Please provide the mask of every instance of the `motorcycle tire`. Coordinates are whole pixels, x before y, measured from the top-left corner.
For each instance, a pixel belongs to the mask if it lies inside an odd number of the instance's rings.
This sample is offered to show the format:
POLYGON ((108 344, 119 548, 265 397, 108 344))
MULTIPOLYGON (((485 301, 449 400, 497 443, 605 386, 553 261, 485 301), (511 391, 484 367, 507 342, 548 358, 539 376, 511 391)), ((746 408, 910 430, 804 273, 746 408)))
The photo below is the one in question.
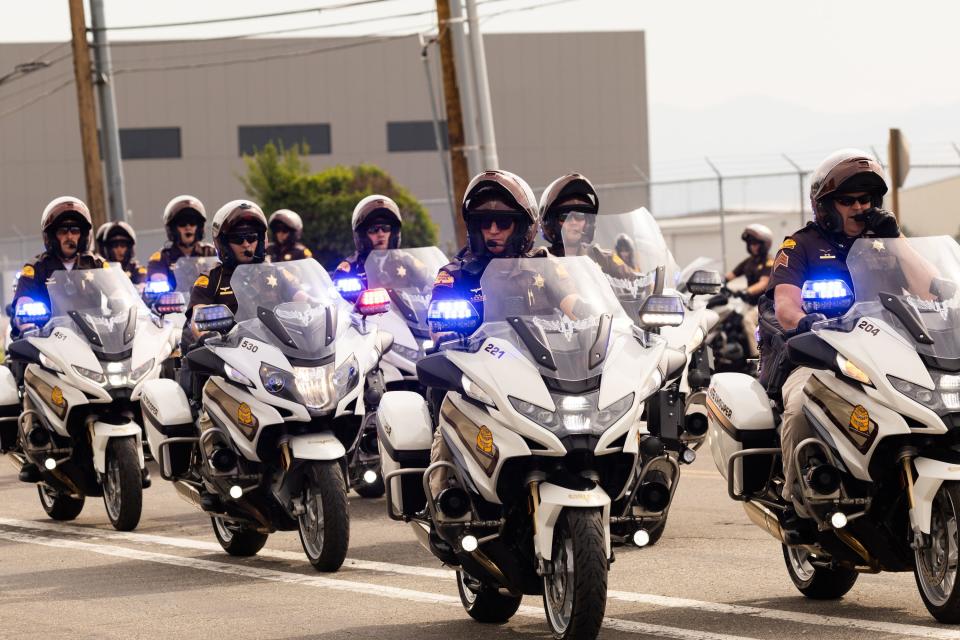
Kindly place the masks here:
POLYGON ((81 512, 85 503, 85 498, 82 496, 75 498, 65 493, 60 492, 47 486, 42 484, 37 485, 41 506, 50 518, 59 521, 70 521, 75 519, 81 512))
POLYGON ((572 638, 595 638, 599 632, 604 615, 607 595, 608 563, 604 541, 604 528, 600 510, 565 508, 561 514, 554 532, 552 559, 553 571, 544 577, 543 601, 548 624, 554 637, 558 640, 568 640, 572 638))
POLYGON ((304 550, 311 564, 319 571, 328 572, 337 571, 345 560, 349 542, 349 514, 346 487, 340 465, 337 461, 313 463, 306 474, 303 491, 304 513, 298 517, 300 539, 304 550))
POLYGON ((960 578, 956 560, 960 547, 960 535, 957 525, 960 520, 960 482, 944 482, 934 497, 929 538, 930 544, 925 548, 914 550, 915 562, 914 575, 922 599, 930 614, 941 623, 955 624, 960 623, 960 578))
POLYGON ((111 438, 107 446, 105 464, 106 469, 103 478, 103 499, 109 520, 115 529, 121 531, 129 531, 135 529, 139 522, 142 512, 143 482, 135 440, 132 436, 121 438, 111 438))
POLYGON ((471 585, 466 582, 475 582, 462 571, 457 571, 457 583, 460 600, 465 611, 476 621, 488 624, 502 624, 506 622, 517 612, 523 596, 504 595, 494 588, 480 585, 471 585))
POLYGON ((831 568, 813 565, 809 560, 810 554, 803 547, 793 547, 782 545, 783 555, 787 570, 796 588, 807 598, 818 600, 830 600, 842 598, 855 584, 859 575, 855 570, 844 568, 831 568))
POLYGON ((261 533, 244 525, 226 520, 213 515, 211 522, 216 537, 220 545, 229 555, 239 557, 247 557, 256 555, 264 546, 268 538, 268 534, 261 533))

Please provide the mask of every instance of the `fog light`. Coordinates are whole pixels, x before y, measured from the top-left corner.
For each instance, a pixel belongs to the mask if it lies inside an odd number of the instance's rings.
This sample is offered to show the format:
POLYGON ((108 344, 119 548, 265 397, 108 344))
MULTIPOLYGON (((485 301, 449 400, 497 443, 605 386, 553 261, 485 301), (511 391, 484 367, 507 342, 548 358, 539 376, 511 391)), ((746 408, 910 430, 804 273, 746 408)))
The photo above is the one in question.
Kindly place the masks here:
POLYGON ((52 458, 46 458, 44 461, 44 467, 48 470, 53 471, 57 466, 57 461, 52 458))
POLYGON ((461 539, 460 544, 462 549, 467 552, 470 553, 474 551, 478 548, 478 540, 472 535, 466 535, 461 539))
POLYGON ((644 529, 638 529, 633 536, 633 542, 639 547, 643 547, 649 544, 650 540, 649 533, 644 529))
POLYGON ((377 480, 377 473, 373 470, 367 469, 363 474, 363 481, 368 484, 374 484, 377 480))
POLYGON ((692 464, 696 459, 697 455, 695 451, 691 448, 687 448, 682 451, 681 456, 681 461, 685 464, 692 464))
POLYGON ((239 485, 234 485, 230 487, 229 492, 230 497, 234 499, 240 499, 243 495, 243 490, 239 485))
POLYGON ((844 528, 848 524, 848 520, 845 514, 841 512, 834 512, 830 517, 830 523, 834 529, 840 529, 844 528))

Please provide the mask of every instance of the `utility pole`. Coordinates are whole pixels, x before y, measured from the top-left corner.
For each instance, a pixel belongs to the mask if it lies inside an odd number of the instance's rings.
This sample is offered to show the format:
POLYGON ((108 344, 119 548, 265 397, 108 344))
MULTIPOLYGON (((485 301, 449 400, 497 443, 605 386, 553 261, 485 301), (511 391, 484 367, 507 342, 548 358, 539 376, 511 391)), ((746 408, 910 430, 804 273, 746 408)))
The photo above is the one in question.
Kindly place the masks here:
POLYGON ((480 126, 480 134, 482 139, 483 169, 499 169, 499 163, 495 135, 491 100, 482 33, 480 31, 476 0, 466 0, 466 7, 470 31, 470 42, 473 55, 473 75, 476 85, 480 126))
POLYGON ((472 49, 468 47, 464 12, 462 0, 449 0, 451 15, 450 29, 453 35, 453 43, 459 83, 464 126, 469 175, 474 175, 485 169, 480 153, 482 144, 477 127, 477 112, 476 87, 472 49))
POLYGON ((115 98, 112 85, 112 63, 106 29, 103 0, 90 0, 91 18, 96 66, 96 82, 98 94, 100 125, 103 137, 108 190, 109 217, 113 221, 124 221, 126 217, 126 205, 118 125, 115 98))
POLYGON ((419 34, 419 39, 421 46, 421 58, 424 68, 433 123, 433 131, 444 180, 444 188, 446 192, 449 206, 451 212, 456 212, 457 208, 455 204, 456 199, 453 193, 449 169, 446 156, 444 152, 440 119, 434 95, 433 80, 433 75, 430 68, 429 51, 429 46, 436 41, 426 41, 423 34, 419 34))
POLYGON ((718 190, 719 212, 720 225, 721 247, 722 261, 724 274, 728 268, 727 261, 726 232, 726 225, 724 200, 723 191, 723 176, 716 166, 706 156, 705 160, 717 177, 718 190))
POLYGON ((897 221, 901 222, 901 214, 899 204, 899 190, 903 185, 910 168, 910 161, 909 148, 904 137, 898 128, 891 128, 889 132, 888 151, 889 175, 891 182, 892 209, 897 221))
MULTIPOLYGON (((450 162, 454 192, 458 199, 464 194, 469 180, 467 162, 465 151, 463 121, 451 33, 449 28, 450 14, 450 6, 448 0, 436 0, 438 23, 438 35, 443 81, 443 89, 447 122, 450 162)), ((467 241, 466 228, 459 211, 451 211, 458 245, 465 245, 467 241)))
POLYGON ((92 84, 90 56, 86 35, 86 27, 83 0, 69 0, 75 77, 77 89, 78 107, 82 150, 85 172, 86 202, 91 212, 94 231, 106 221, 106 212, 102 169, 97 135, 96 118, 92 84))

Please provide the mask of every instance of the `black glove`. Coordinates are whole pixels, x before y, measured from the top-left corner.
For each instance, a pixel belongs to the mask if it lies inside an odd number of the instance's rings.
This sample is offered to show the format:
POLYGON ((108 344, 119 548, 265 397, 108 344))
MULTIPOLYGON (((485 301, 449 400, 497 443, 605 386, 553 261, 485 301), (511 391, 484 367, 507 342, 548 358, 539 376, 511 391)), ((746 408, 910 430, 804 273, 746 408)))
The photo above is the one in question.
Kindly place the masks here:
POLYGON ((884 238, 895 238, 900 236, 900 229, 895 216, 892 212, 879 208, 874 207, 855 217, 863 220, 867 230, 872 232, 875 237, 884 238))
POLYGON ((798 324, 794 334, 802 334, 810 331, 813 324, 820 321, 826 320, 826 316, 821 313, 811 313, 803 317, 798 324))

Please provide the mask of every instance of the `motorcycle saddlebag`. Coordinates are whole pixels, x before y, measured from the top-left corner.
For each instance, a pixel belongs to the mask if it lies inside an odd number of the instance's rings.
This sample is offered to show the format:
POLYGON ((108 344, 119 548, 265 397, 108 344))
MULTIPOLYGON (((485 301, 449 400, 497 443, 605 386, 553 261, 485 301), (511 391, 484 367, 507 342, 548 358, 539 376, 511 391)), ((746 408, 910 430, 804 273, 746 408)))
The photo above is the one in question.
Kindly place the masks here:
MULTIPOLYGON (((707 440, 717 468, 728 481, 728 462, 734 454, 745 450, 779 448, 779 440, 770 401, 764 389, 757 380, 747 375, 738 373, 718 373, 712 377, 706 400, 708 420, 708 431, 707 440)), ((769 477, 776 455, 766 454, 751 454, 738 458, 733 465, 733 488, 737 495, 761 490, 769 477)))
POLYGON ((196 437, 197 433, 187 397, 180 386, 175 381, 168 379, 156 379, 144 383, 141 399, 143 422, 151 452, 160 466, 162 476, 167 479, 183 475, 187 471, 193 444, 188 442, 163 445, 168 438, 196 437))
MULTIPOLYGON (((378 409, 378 438, 380 446, 382 471, 383 476, 401 469, 426 469, 430 463, 430 451, 433 439, 433 427, 425 399, 418 394, 408 391, 388 391, 381 399, 378 409)), ((422 484, 422 473, 410 473, 396 476, 390 479, 387 490, 393 514, 414 515, 425 507, 426 500, 422 484)))

